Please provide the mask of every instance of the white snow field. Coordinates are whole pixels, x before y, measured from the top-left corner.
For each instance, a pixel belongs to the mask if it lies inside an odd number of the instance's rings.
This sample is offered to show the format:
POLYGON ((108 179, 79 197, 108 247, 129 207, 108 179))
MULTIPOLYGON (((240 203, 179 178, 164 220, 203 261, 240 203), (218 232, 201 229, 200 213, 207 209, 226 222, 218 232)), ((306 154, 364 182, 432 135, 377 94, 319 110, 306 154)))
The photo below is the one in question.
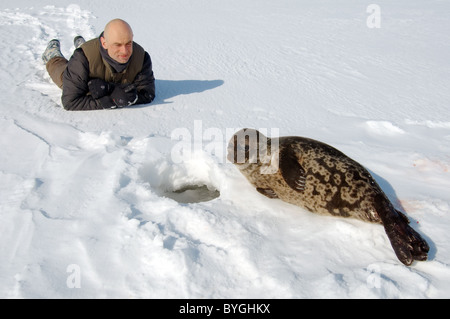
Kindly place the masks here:
POLYGON ((0 3, 0 228, 0 298, 450 298, 450 1, 428 0, 353 1, 315 0, 219 0, 91 1, 59 1, 5 0, 0 3), (230 135, 244 127, 257 128, 271 136, 297 135, 317 139, 336 147, 369 169, 396 207, 406 213, 412 225, 430 244, 429 260, 406 267, 398 261, 382 226, 351 219, 319 216, 282 202, 261 196, 224 156, 230 135), (113 110, 69 112, 62 109, 59 90, 51 81, 40 58, 49 40, 59 38, 66 58, 72 56, 74 36, 79 34, 88 39, 98 36, 107 22, 116 17, 130 22, 137 42, 151 54, 158 95, 152 104, 113 110))

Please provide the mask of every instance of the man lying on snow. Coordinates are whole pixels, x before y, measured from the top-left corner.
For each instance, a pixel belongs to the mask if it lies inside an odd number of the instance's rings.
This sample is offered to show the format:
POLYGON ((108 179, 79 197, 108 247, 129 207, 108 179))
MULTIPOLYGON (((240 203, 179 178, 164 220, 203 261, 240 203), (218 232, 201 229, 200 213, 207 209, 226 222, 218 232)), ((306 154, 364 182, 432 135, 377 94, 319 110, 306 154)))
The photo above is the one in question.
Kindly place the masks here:
POLYGON ((74 39, 75 51, 69 61, 65 59, 60 50, 60 41, 55 39, 50 41, 42 57, 51 78, 62 90, 62 103, 65 110, 90 110, 105 109, 151 103, 155 96, 155 81, 152 69, 152 63, 149 54, 139 45, 133 41, 133 33, 129 24, 122 20, 116 19, 109 22, 100 37, 86 42, 80 35, 74 39))

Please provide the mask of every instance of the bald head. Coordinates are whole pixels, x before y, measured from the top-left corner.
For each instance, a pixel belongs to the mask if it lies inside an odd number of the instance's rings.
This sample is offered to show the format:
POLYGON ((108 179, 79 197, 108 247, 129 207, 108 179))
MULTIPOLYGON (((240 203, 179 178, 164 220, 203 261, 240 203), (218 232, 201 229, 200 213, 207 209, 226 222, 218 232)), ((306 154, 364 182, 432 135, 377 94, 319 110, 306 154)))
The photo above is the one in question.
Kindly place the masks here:
POLYGON ((113 38, 119 36, 129 37, 133 38, 133 33, 131 28, 129 24, 125 21, 120 19, 114 19, 107 23, 104 30, 104 36, 107 40, 112 37, 113 38))
POLYGON ((101 42, 104 49, 107 50, 109 56, 119 63, 126 63, 130 58, 132 54, 133 46, 133 33, 131 28, 129 24, 123 20, 119 19, 115 19, 106 24, 104 32, 101 38, 101 42))

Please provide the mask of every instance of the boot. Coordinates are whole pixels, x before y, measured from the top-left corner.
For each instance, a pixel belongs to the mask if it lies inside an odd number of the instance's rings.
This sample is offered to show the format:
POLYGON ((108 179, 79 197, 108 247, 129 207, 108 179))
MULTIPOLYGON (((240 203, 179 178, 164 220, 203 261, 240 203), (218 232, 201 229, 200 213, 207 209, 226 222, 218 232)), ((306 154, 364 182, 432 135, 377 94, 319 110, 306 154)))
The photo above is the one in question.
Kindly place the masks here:
POLYGON ((47 47, 42 56, 42 59, 45 64, 47 64, 52 58, 59 57, 64 57, 61 52, 60 49, 60 44, 59 40, 55 39, 54 39, 50 41, 47 47))
POLYGON ((85 43, 86 42, 84 38, 81 36, 76 36, 74 39, 74 43, 75 49, 77 49, 81 47, 81 45, 85 43))

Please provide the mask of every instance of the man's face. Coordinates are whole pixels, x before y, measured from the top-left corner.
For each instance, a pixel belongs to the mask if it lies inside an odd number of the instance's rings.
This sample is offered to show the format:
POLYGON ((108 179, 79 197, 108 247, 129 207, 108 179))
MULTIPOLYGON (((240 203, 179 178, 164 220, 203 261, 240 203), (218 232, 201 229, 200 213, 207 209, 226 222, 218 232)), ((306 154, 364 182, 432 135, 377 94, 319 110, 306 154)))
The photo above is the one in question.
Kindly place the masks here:
POLYGON ((120 63, 127 63, 131 56, 133 52, 133 34, 126 30, 122 30, 119 28, 115 29, 108 33, 107 38, 103 37, 102 36, 101 41, 103 48, 107 50, 109 56, 116 61, 120 63))

